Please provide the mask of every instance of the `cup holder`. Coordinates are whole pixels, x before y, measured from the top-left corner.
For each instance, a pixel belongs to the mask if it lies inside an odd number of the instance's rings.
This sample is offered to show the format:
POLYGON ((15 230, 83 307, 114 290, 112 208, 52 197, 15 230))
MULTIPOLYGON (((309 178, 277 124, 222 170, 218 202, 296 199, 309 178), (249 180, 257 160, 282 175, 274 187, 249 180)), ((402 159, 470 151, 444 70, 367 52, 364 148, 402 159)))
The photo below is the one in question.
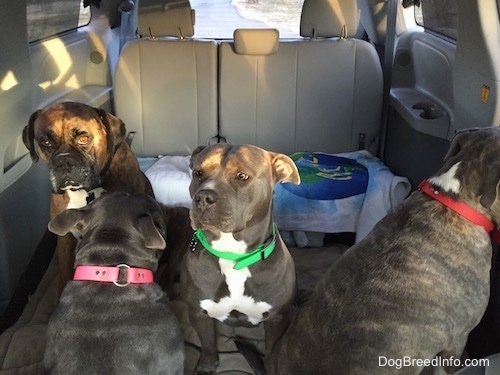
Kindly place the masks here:
POLYGON ((426 101, 424 102, 420 102, 413 105, 412 108, 418 110, 422 110, 421 114, 420 112, 420 117, 424 119, 437 119, 442 117, 445 116, 446 112, 437 105, 436 103, 426 101))

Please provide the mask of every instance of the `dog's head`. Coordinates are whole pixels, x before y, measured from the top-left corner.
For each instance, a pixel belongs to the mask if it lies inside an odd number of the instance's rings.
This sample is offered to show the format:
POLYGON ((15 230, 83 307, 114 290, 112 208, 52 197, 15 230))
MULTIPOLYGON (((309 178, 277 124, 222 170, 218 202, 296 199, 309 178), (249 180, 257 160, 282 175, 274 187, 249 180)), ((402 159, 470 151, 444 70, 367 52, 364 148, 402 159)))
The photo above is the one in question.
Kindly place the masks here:
POLYGON ((500 127, 495 127, 467 129, 457 133, 453 139, 449 150, 445 157, 443 167, 429 181, 456 199, 467 202, 471 206, 488 215, 496 224, 500 224, 500 207, 499 194, 500 172, 500 127))
POLYGON ((124 264, 156 270, 160 252, 155 250, 163 250, 166 245, 166 231, 161 207, 154 199, 144 194, 129 194, 121 192, 105 193, 88 205, 80 209, 68 209, 51 220, 48 225, 50 231, 60 236, 72 232, 79 240, 76 250, 75 264, 100 265, 113 265, 124 264))
POLYGON ((191 157, 192 181, 189 188, 192 199, 192 206, 190 212, 192 227, 196 229, 200 228, 217 232, 235 233, 262 221, 266 217, 270 218, 272 207, 273 187, 278 182, 290 182, 296 184, 301 183, 297 168, 292 160, 286 155, 267 151, 255 146, 245 145, 214 144, 210 146, 200 146, 193 153, 191 157))
POLYGON ((28 125, 23 129, 23 141, 30 152, 33 163, 41 159, 48 163, 52 189, 56 193, 60 193, 67 189, 79 189, 92 190, 100 185, 101 174, 117 147, 125 138, 125 125, 121 120, 101 109, 91 107, 82 103, 64 102, 43 110, 38 110, 31 115, 28 125))

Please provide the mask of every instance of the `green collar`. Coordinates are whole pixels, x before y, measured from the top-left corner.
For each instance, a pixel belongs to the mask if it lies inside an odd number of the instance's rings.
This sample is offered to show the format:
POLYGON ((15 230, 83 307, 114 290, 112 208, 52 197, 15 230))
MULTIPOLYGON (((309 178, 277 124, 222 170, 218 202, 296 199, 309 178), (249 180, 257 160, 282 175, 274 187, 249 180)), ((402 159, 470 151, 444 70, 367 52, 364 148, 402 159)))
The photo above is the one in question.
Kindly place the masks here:
POLYGON ((272 237, 270 242, 266 247, 265 244, 260 244, 255 250, 250 253, 239 254, 226 251, 220 251, 213 248, 209 243, 205 235, 201 229, 197 229, 195 232, 195 237, 207 251, 216 257, 236 262, 232 269, 239 270, 254 264, 269 257, 275 248, 276 242, 276 231, 275 224, 273 224, 272 231, 272 237))

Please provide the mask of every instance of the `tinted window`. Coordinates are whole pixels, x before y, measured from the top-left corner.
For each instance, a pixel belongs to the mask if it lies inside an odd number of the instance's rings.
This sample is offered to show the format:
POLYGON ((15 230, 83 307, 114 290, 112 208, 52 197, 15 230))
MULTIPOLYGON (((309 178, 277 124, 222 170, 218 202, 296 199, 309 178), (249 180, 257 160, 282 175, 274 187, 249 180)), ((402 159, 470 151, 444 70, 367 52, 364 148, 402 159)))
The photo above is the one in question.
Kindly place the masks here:
POLYGON ((83 0, 27 0, 27 12, 28 40, 31 42, 45 38, 86 25, 90 20, 90 7, 83 8, 83 0))
POLYGON ((458 24, 456 0, 419 0, 420 5, 415 7, 415 18, 416 22, 427 30, 435 32, 455 40, 457 40, 457 26, 458 24))

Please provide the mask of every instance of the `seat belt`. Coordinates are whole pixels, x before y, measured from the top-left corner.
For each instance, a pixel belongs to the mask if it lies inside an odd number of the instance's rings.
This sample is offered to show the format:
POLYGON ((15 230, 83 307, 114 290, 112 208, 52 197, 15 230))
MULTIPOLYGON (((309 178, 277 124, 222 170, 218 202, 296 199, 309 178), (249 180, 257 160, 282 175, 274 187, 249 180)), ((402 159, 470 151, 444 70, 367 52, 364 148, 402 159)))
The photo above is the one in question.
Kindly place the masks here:
POLYGON ((382 161, 384 158, 389 112, 390 96, 390 92, 392 76, 392 71, 394 55, 394 50, 396 35, 396 27, 398 4, 400 0, 386 0, 387 8, 387 18, 384 53, 382 68, 383 74, 383 89, 382 112, 381 134, 381 138, 378 155, 382 161))

